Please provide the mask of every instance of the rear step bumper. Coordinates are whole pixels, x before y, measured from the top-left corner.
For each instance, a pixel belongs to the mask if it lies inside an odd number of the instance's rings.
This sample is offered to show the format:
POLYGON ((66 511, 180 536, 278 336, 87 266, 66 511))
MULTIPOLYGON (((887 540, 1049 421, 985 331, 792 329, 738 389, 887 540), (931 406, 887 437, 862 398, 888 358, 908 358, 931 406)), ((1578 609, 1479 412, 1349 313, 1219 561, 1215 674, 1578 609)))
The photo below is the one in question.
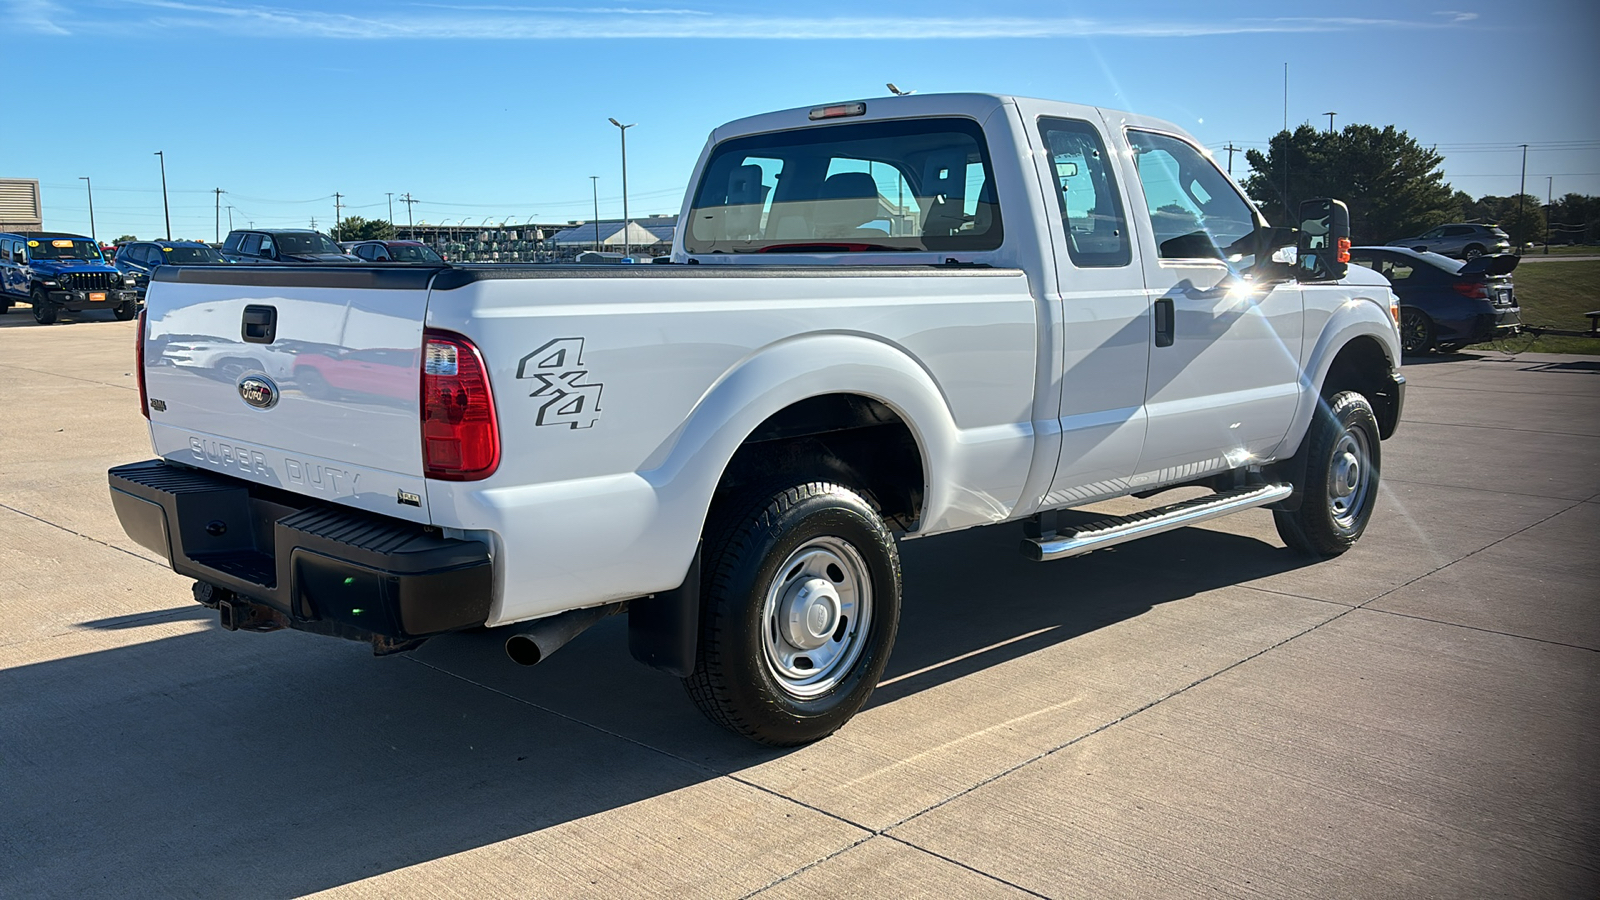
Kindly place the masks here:
POLYGON ((112 468, 108 473, 112 502, 123 528, 134 541, 168 559, 176 572, 233 592, 244 600, 275 610, 289 627, 357 638, 378 637, 400 642, 484 624, 492 601, 492 562, 484 542, 446 538, 429 527, 323 503, 269 487, 153 460, 112 468))
POLYGON ((1071 557, 1275 502, 1285 499, 1293 492, 1289 484, 1267 484, 1239 488, 1123 517, 1110 517, 1076 529, 1066 530, 1054 535, 1024 539, 1021 552, 1033 560, 1044 561, 1071 557))

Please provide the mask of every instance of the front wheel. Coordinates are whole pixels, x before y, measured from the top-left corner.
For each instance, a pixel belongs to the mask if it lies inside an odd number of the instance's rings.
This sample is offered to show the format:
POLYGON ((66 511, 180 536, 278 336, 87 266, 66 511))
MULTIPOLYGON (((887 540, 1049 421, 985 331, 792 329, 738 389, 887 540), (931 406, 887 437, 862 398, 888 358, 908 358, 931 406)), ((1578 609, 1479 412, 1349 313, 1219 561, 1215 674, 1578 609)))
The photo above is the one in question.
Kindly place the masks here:
POLYGON ((126 321, 133 319, 137 314, 137 306, 136 301, 130 300, 121 304, 114 308, 114 315, 117 320, 126 321))
POLYGON ((30 303, 32 307, 34 318, 37 324, 44 325, 54 324, 57 319, 57 310, 49 301, 44 291, 40 288, 34 288, 30 294, 30 303))
POLYGON ((1380 452, 1379 431, 1373 410, 1365 397, 1355 392, 1342 392, 1320 403, 1302 450, 1304 465, 1294 486, 1302 496, 1297 511, 1274 510, 1274 521, 1280 536, 1289 547, 1309 555, 1327 558, 1344 553, 1359 539, 1370 519, 1375 505, 1379 482, 1380 452))
POLYGON ((1484 248, 1478 245, 1470 245, 1465 248, 1463 255, 1464 259, 1469 261, 1478 258, 1484 254, 1484 248))
POLYGON ((814 741, 836 732, 866 702, 886 665, 898 626, 900 585, 899 561, 893 538, 872 506, 852 489, 826 482, 809 482, 720 504, 708 529, 703 567, 701 631, 694 670, 683 682, 689 695, 708 718, 735 733, 772 746, 794 746, 814 741))

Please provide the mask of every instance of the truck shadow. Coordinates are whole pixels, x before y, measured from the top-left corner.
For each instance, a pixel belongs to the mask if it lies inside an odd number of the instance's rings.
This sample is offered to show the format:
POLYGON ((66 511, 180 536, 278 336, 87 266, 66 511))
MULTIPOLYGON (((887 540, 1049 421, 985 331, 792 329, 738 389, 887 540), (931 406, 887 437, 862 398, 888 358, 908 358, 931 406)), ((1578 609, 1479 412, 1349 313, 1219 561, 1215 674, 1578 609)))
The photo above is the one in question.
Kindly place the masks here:
MULTIPOLYGON (((486 631, 436 640, 411 656, 373 660, 362 645, 297 634, 232 635, 201 627, 176 610, 151 621, 165 636, 137 643, 140 616, 87 623, 116 648, 0 670, 0 698, 4 698, 0 838, 12 849, 12 866, 0 870, 0 894, 16 896, 100 894, 111 883, 119 894, 189 893, 249 897, 310 893, 533 834, 536 843, 516 851, 518 871, 533 884, 546 871, 556 886, 576 868, 605 866, 604 857, 572 861, 572 840, 603 842, 613 854, 629 834, 677 834, 682 810, 636 803, 676 792, 719 802, 706 782, 786 755, 726 734, 700 717, 675 680, 631 662, 621 618, 602 623, 533 671, 515 666, 500 651, 504 635, 486 631)), ((907 594, 897 647, 874 708, 1207 591, 1305 565, 1290 551, 1241 535, 1190 529, 1065 563, 1037 564, 1019 556, 1017 529, 999 526, 903 544, 907 594), (1227 561, 1190 567, 1177 559, 1227 561)), ((738 858, 738 845, 717 850, 738 858)))

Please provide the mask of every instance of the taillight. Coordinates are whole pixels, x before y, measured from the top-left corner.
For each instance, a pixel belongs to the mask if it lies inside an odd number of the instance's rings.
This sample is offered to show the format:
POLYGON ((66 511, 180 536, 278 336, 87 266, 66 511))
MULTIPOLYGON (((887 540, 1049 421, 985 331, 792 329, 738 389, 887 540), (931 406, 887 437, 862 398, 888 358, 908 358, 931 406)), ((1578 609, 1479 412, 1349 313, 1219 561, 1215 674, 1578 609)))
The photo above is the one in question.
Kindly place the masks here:
POLYGON ((448 332, 429 330, 424 333, 423 369, 421 383, 421 420, 425 476, 434 479, 463 481, 485 479, 497 469, 500 456, 500 440, 494 404, 486 369, 477 348, 465 337, 448 332))
POLYGON ((1489 293, 1486 285, 1480 282, 1460 281, 1452 283, 1453 289, 1459 294, 1472 299, 1488 299, 1489 293))
POLYGON ((146 387, 144 341, 146 318, 146 311, 141 309, 136 318, 136 375, 142 414, 146 419, 150 418, 149 406, 146 387))

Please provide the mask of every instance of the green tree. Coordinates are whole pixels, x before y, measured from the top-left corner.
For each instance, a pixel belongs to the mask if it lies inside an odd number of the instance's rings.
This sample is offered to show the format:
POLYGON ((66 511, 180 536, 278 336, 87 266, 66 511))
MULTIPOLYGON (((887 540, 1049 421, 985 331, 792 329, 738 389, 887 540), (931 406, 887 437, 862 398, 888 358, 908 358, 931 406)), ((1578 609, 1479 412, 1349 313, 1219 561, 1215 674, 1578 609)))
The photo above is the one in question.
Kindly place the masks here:
POLYGON ((129 234, 125 234, 117 237, 114 243, 119 244, 137 241, 138 239, 135 235, 129 234))
POLYGON ((333 230, 333 238, 337 241, 348 241, 389 239, 393 237, 393 230, 387 220, 369 219, 358 216, 352 216, 342 220, 339 226, 333 230))
POLYGON ((1293 133, 1281 132, 1272 138, 1268 152, 1248 150, 1245 157, 1252 170, 1243 185, 1272 222, 1290 222, 1293 216, 1284 214, 1304 200, 1319 197, 1341 198, 1350 208, 1353 241, 1358 244, 1377 243, 1413 234, 1459 217, 1459 205, 1440 168, 1443 158, 1437 151, 1422 147, 1402 129, 1352 124, 1333 134, 1302 124, 1293 133))

